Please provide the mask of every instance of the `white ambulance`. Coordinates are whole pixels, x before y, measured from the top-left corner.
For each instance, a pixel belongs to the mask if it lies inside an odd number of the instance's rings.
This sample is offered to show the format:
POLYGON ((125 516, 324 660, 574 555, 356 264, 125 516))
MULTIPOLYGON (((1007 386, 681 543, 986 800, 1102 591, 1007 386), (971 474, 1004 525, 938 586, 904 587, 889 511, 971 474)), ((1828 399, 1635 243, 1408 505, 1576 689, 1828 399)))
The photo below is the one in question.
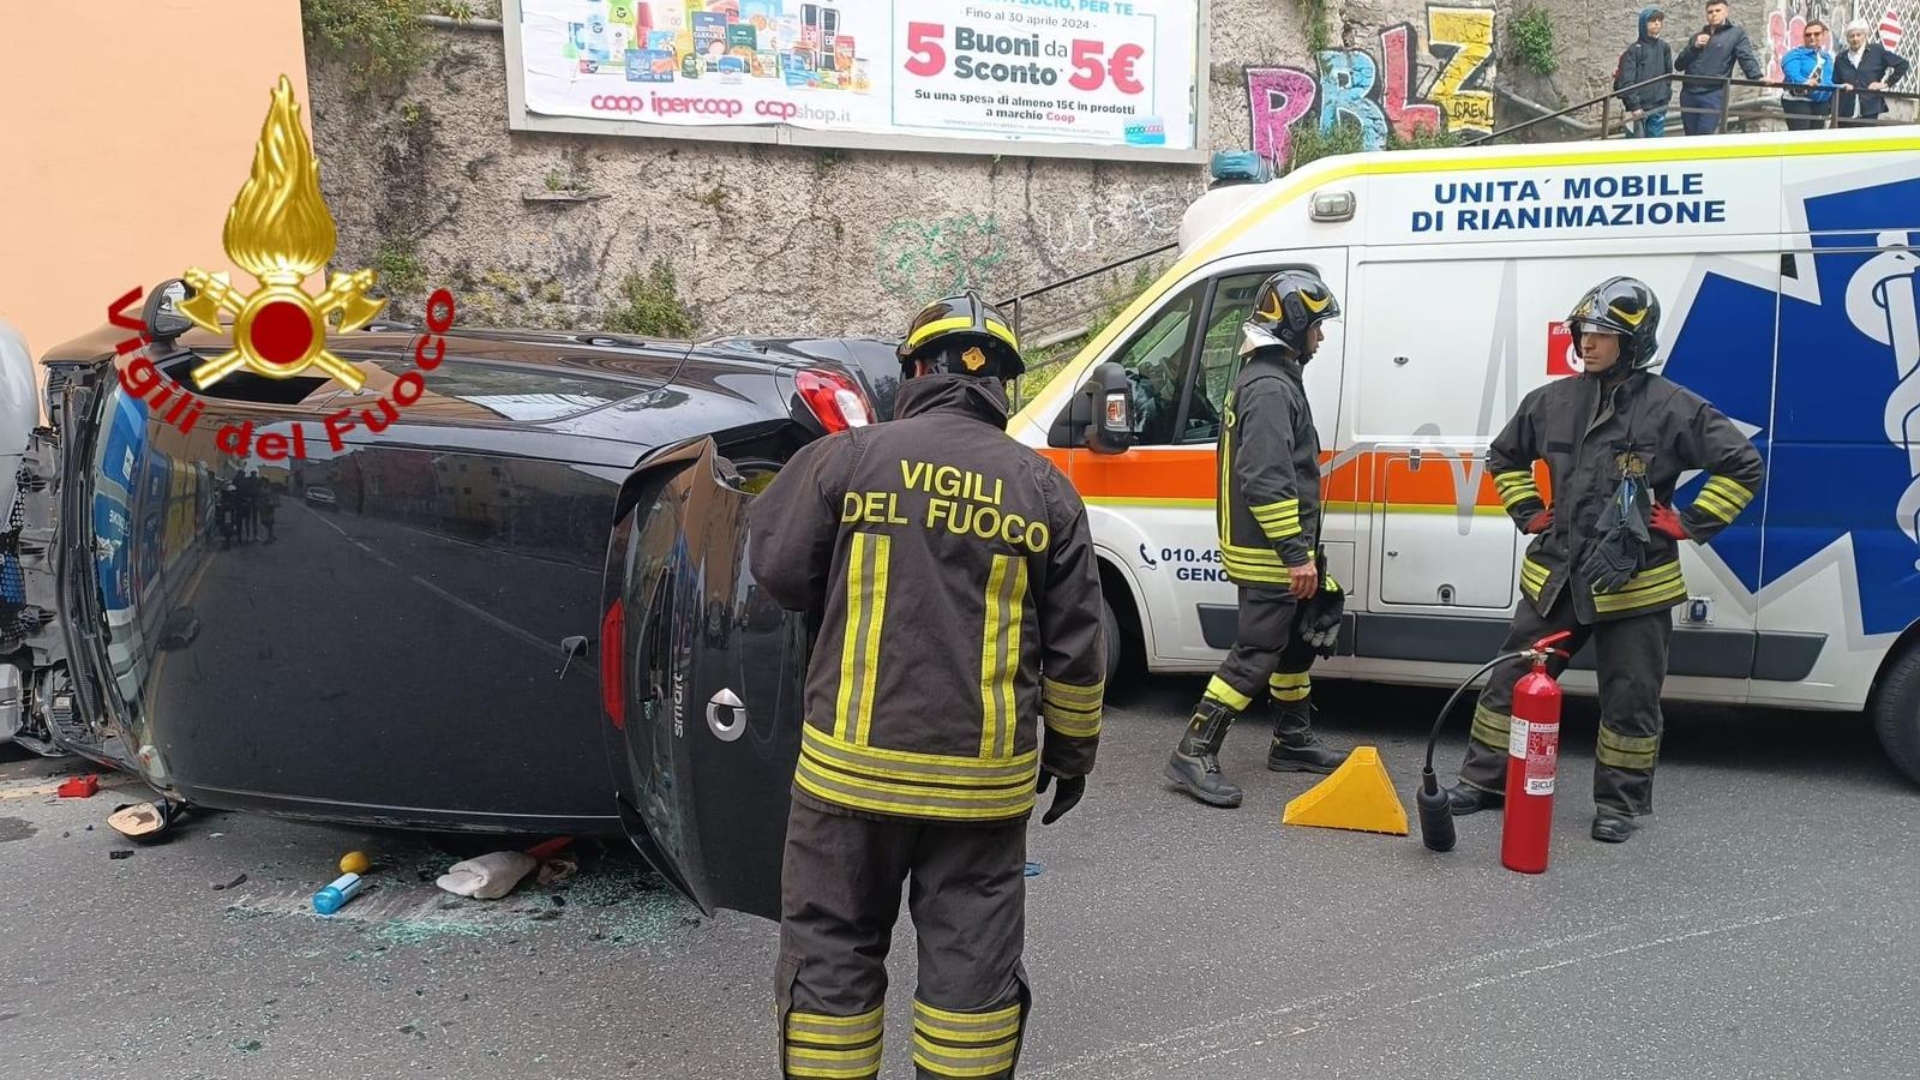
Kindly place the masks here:
MULTIPOLYGON (((1259 282, 1284 266, 1311 267, 1332 285, 1344 310, 1305 376, 1323 448, 1324 547, 1332 574, 1350 593, 1340 655, 1316 670, 1328 676, 1451 686, 1496 652, 1515 604, 1525 540, 1502 511, 1483 453, 1529 389, 1578 372, 1562 320, 1582 291, 1616 273, 1643 278, 1662 302, 1660 372, 1706 396, 1751 434, 1768 461, 1764 491, 1713 544, 1682 549, 1690 600, 1676 609, 1668 698, 1833 710, 1870 709, 1891 757, 1920 781, 1920 199, 1920 129, 1892 128, 1364 154, 1321 160, 1276 181, 1204 235, 1013 419, 1012 433, 1058 462, 1089 504, 1115 632, 1153 672, 1211 671, 1233 639, 1236 591, 1224 576, 1214 536, 1215 449, 1223 398, 1235 378, 1240 327, 1259 282), (1133 405, 1123 432, 1106 431, 1108 395, 1124 395, 1133 405)), ((1563 680, 1572 693, 1594 693, 1590 648, 1563 680)), ((1695 475, 1674 496, 1686 506, 1702 481, 1695 475)))

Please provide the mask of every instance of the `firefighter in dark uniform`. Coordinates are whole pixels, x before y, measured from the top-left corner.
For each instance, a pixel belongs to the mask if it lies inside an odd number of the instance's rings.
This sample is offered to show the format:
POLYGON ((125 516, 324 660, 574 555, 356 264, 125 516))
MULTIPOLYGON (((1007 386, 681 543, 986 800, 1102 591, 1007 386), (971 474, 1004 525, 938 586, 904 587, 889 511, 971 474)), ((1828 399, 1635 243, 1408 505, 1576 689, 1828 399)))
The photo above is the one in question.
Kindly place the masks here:
POLYGON ((1235 719, 1263 694, 1269 699, 1275 726, 1266 764, 1273 770, 1331 773, 1347 756, 1322 745, 1312 731, 1310 668, 1317 654, 1330 654, 1339 619, 1342 591, 1324 571, 1325 559, 1316 549, 1320 528, 1320 449, 1302 375, 1323 338, 1322 323, 1341 314, 1335 296, 1317 274, 1287 269, 1264 282, 1243 330, 1243 366, 1227 399, 1219 451, 1217 528, 1224 570, 1239 592, 1236 642, 1210 682, 1165 770, 1166 777, 1198 800, 1214 806, 1238 807, 1244 793, 1222 777, 1217 755, 1235 719))
MULTIPOLYGON (((1622 843, 1634 833, 1635 818, 1651 812, 1652 781, 1663 724, 1660 703, 1673 627, 1671 609, 1689 597, 1679 561, 1680 542, 1706 543, 1735 520, 1760 490, 1764 466, 1759 452, 1731 421, 1699 395, 1650 371, 1657 357, 1660 306, 1651 289, 1636 279, 1615 276, 1583 295, 1567 321, 1585 368, 1581 377, 1554 381, 1529 393, 1488 451, 1488 466, 1509 516, 1532 540, 1520 572, 1523 595, 1502 652, 1515 651, 1561 629, 1573 632, 1563 646, 1571 656, 1591 638, 1595 644, 1601 720, 1596 754, 1594 839, 1622 843), (1681 475, 1693 469, 1708 474, 1691 505, 1676 512, 1670 504, 1681 475), (1534 462, 1547 462, 1554 505, 1547 506, 1535 482, 1534 462)), ((1513 689, 1531 664, 1512 659, 1493 669, 1476 709, 1460 782, 1448 791, 1456 815, 1503 804, 1513 689)))
POLYGON ((880 1071, 887 955, 905 878, 920 951, 912 1030, 917 1077, 998 1079, 1015 1075, 1031 1000, 1022 963, 1027 822, 1041 792, 1056 787, 1043 823, 1053 823, 1080 800, 1098 748, 1104 693, 1101 585, 1084 506, 1062 472, 1005 433, 1009 406, 1003 382, 1025 371, 1009 321, 973 293, 937 301, 917 316, 899 350, 904 372, 893 422, 838 433, 802 448, 752 505, 750 561, 757 582, 785 609, 817 612, 821 621, 805 686, 803 735, 785 847, 778 998, 784 1077, 872 1078, 880 1071))

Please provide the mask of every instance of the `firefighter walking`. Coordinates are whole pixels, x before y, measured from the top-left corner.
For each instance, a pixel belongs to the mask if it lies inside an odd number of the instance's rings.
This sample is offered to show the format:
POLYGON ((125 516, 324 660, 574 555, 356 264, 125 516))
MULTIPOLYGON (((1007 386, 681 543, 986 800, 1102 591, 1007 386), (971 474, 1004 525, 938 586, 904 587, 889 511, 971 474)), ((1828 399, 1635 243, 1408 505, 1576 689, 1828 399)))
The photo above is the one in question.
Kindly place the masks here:
POLYGON ((893 422, 836 434, 803 447, 751 507, 750 562, 759 585, 785 609, 819 612, 821 622, 804 691, 804 724, 783 864, 780 958, 776 978, 783 1076, 861 1080, 880 1073, 886 961, 904 880, 918 941, 919 972, 913 1007, 913 1058, 918 1078, 1013 1077, 1032 1001, 1022 963, 1027 820, 1042 791, 1055 787, 1043 824, 1055 822, 1081 799, 1096 753, 1103 706, 1105 665, 1100 580, 1084 507, 1062 473, 1005 433, 1009 407, 1003 382, 1025 371, 1010 322, 970 292, 934 303, 916 318, 899 349, 903 377, 893 422))
POLYGON ((1324 337, 1322 322, 1339 316, 1339 306, 1329 287, 1312 272, 1288 269, 1265 281, 1243 328, 1243 366, 1228 397, 1220 441, 1217 528, 1224 570, 1239 592, 1236 642, 1209 684, 1165 770, 1166 777, 1203 804, 1239 807, 1243 790, 1223 778, 1217 756, 1234 721, 1261 695, 1269 699, 1275 725, 1267 761, 1270 770, 1331 773, 1347 756, 1323 746, 1313 732, 1310 669, 1316 655, 1331 653, 1343 597, 1338 584, 1325 574, 1325 558, 1316 550, 1320 529, 1320 448, 1303 381, 1303 371, 1324 337))
MULTIPOLYGON (((1573 631, 1563 647, 1573 655, 1591 638, 1595 646, 1601 719, 1596 756, 1592 837, 1604 842, 1625 842, 1652 807, 1652 782, 1663 725, 1660 701, 1673 629, 1671 609, 1689 596, 1679 560, 1680 542, 1706 543, 1735 520, 1760 488, 1764 468, 1759 452, 1731 421, 1699 395, 1650 371, 1658 355, 1659 302, 1640 280, 1615 276, 1585 293, 1567 320, 1584 367, 1581 376, 1549 383, 1529 393, 1489 450, 1487 461, 1505 508, 1518 527, 1533 537, 1520 572, 1524 600, 1517 608, 1503 652, 1514 651, 1558 630, 1573 631), (1670 505, 1681 476, 1694 469, 1707 475, 1689 507, 1676 511, 1670 505), (1534 462, 1547 462, 1553 504, 1548 506, 1535 482, 1534 462)), ((1457 815, 1503 804, 1513 688, 1530 665, 1510 660, 1494 669, 1476 707, 1465 761, 1449 799, 1457 815)))

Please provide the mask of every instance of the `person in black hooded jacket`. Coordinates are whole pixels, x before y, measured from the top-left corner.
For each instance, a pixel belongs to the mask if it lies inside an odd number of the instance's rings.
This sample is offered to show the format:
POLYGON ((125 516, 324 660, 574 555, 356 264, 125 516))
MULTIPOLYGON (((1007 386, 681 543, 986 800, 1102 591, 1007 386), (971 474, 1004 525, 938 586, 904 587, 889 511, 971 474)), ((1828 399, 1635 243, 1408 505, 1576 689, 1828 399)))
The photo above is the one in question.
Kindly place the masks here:
POLYGON ((1659 37, 1664 23, 1664 12, 1652 5, 1640 11, 1638 38, 1622 54, 1617 64, 1613 87, 1625 110, 1629 134, 1650 138, 1663 138, 1672 91, 1671 79, 1645 85, 1637 85, 1674 72, 1674 58, 1670 45, 1659 37))

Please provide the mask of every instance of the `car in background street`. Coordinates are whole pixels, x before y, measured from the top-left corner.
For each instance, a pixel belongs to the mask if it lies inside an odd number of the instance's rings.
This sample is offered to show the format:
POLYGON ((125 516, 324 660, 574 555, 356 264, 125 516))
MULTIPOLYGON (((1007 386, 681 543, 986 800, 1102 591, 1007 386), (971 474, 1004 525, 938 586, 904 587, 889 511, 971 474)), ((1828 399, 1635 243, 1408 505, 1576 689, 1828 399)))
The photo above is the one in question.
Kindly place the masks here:
POLYGON ((315 485, 307 488, 304 493, 304 500, 307 505, 320 509, 335 510, 338 505, 337 496, 329 487, 315 485))

